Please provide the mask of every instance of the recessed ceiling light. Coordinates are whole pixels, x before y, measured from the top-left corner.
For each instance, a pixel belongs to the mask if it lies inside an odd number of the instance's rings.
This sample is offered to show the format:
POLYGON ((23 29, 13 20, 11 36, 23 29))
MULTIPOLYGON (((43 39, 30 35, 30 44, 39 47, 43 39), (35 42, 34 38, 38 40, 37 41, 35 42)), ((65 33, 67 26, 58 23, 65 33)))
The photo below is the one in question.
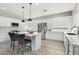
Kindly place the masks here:
POLYGON ((35 3, 35 5, 39 5, 39 3, 35 3))
POLYGON ((4 10, 7 8, 3 7, 1 8, 4 10))

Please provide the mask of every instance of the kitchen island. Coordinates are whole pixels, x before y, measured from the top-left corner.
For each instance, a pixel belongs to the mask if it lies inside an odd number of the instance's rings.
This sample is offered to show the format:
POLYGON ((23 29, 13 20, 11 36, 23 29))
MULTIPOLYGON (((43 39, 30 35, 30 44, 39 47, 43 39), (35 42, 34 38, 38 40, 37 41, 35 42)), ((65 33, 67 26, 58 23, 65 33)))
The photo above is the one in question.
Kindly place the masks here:
MULTIPOLYGON (((19 28, 15 27, 0 27, 0 43, 7 42, 5 41, 10 41, 11 40, 8 34, 8 32, 9 32, 13 30, 19 30, 19 28)), ((29 35, 31 38, 32 43, 31 41, 32 46, 31 44, 32 47, 32 51, 36 51, 41 48, 41 33, 35 32, 34 33, 29 35)), ((21 30, 21 33, 27 34, 25 33, 27 32, 22 32, 21 30)), ((26 36, 27 36, 28 35, 26 35, 26 36)))
POLYGON ((30 38, 31 42, 31 46, 32 48, 31 47, 32 51, 36 51, 41 48, 41 33, 35 32, 31 34, 26 32, 20 32, 17 34, 25 34, 26 38, 30 38))

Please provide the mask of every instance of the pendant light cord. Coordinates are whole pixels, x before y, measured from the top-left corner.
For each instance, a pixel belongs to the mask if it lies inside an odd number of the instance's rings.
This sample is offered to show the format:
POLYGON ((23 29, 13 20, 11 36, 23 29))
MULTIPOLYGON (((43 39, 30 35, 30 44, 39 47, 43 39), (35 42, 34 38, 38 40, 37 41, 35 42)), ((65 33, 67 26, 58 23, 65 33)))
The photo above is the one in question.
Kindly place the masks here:
POLYGON ((23 11, 22 9, 23 15, 23 21, 24 19, 24 6, 22 6, 23 11))
POLYGON ((32 3, 29 3, 29 18, 31 18, 31 7, 32 3))
POLYGON ((24 19, 24 10, 23 12, 23 21, 24 19))

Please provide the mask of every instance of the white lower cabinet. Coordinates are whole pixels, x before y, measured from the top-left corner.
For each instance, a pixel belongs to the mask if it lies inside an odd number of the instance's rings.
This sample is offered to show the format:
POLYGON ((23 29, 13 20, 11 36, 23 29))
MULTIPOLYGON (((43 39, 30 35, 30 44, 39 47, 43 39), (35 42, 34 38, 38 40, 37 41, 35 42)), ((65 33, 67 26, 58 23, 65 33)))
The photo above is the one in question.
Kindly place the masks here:
POLYGON ((79 55, 79 45, 74 45, 70 44, 69 47, 69 55, 79 55))
POLYGON ((69 49, 68 45, 70 45, 68 43, 68 39, 64 34, 64 54, 66 55, 70 54, 68 52, 68 47, 69 49))
POLYGON ((56 40, 61 41, 65 40, 64 39, 64 33, 62 32, 57 32, 51 31, 47 31, 46 34, 46 39, 56 40))
POLYGON ((75 55, 79 55, 79 45, 74 45, 73 49, 74 48, 73 52, 74 50, 73 54, 75 55))
POLYGON ((73 44, 71 44, 71 41, 70 43, 67 37, 67 36, 64 35, 64 46, 65 50, 64 51, 65 55, 73 55, 73 44))
POLYGON ((68 45, 69 43, 69 55, 73 55, 74 54, 73 51, 73 43, 72 45, 69 41, 68 45))
MULTIPOLYGON (((79 55, 79 45, 72 43, 75 41, 71 40, 74 38, 71 38, 69 35, 69 37, 65 35, 64 36, 64 43, 65 51, 65 55, 79 55), (72 41, 72 42, 71 43, 71 41, 72 41)), ((73 36, 72 35, 72 37, 73 37, 73 36)), ((78 39, 78 38, 77 37, 77 39, 78 39)), ((76 39, 75 38, 75 40, 76 40, 76 39)), ((77 43, 77 42, 76 41, 76 43, 77 43)))
POLYGON ((46 34, 46 39, 52 39, 52 33, 47 31, 46 34))

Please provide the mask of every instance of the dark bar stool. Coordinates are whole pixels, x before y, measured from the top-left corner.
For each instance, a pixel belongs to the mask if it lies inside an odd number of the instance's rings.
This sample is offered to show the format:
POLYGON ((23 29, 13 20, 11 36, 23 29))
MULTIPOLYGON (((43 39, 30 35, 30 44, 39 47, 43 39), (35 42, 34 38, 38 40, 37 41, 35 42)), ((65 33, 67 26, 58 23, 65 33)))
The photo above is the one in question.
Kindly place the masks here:
POLYGON ((13 52, 15 48, 15 42, 17 41, 16 36, 16 34, 11 32, 7 33, 9 34, 11 41, 10 49, 11 48, 13 47, 13 52))
POLYGON ((16 34, 16 36, 18 43, 18 49, 17 53, 19 53, 20 50, 22 50, 22 54, 24 54, 24 48, 26 51, 26 46, 29 42, 31 45, 31 40, 27 39, 25 39, 25 34, 16 34))

